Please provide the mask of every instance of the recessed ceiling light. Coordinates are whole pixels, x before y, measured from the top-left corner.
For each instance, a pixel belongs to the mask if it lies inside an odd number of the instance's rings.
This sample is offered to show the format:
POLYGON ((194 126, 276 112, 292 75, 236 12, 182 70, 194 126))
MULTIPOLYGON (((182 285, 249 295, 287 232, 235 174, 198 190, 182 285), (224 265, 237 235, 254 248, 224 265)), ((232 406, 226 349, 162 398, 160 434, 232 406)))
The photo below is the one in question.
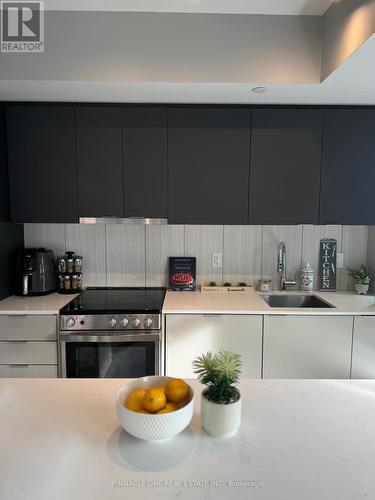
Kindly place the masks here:
POLYGON ((266 93, 268 89, 267 87, 259 86, 252 88, 252 92, 257 93, 266 93))

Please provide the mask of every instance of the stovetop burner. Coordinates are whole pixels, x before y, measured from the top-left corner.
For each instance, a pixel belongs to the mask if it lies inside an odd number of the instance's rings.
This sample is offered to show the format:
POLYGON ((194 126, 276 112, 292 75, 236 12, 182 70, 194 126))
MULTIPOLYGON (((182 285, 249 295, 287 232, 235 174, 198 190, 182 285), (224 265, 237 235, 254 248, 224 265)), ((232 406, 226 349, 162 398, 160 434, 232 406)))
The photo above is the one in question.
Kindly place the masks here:
POLYGON ((142 313, 157 314, 161 313, 163 303, 166 290, 165 288, 157 288, 149 287, 145 288, 133 287, 116 288, 94 287, 90 287, 83 292, 60 310, 61 314, 89 315, 90 314, 125 314, 129 313, 133 314, 142 313))

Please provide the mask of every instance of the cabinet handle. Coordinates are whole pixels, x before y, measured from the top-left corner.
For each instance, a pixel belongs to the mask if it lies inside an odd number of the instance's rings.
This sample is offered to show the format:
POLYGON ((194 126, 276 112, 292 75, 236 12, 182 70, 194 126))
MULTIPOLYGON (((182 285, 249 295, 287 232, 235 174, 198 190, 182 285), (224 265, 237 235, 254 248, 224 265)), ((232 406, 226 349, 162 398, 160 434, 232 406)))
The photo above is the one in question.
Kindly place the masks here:
POLYGON ((12 344, 13 343, 29 343, 27 342, 29 341, 25 340, 13 339, 15 340, 6 341, 4 342, 12 344))
POLYGON ((31 365, 28 364, 8 364, 10 365, 6 365, 10 368, 16 367, 14 368, 23 367, 27 367, 31 365))
POLYGON ((221 317, 224 315, 222 314, 216 314, 206 313, 202 315, 205 317, 221 317))
POLYGON ((10 315, 1 314, 0 317, 11 318, 25 318, 31 315, 25 314, 20 314, 16 313, 18 314, 8 314, 10 315))

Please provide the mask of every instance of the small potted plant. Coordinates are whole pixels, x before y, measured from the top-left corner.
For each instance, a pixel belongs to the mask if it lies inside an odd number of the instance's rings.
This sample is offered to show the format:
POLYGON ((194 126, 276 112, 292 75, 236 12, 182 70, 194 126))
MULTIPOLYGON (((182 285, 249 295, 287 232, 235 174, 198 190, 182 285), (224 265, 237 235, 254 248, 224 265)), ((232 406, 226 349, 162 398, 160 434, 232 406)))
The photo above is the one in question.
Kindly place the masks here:
POLYGON ((362 265, 358 268, 348 268, 349 274, 353 278, 355 290, 358 295, 366 295, 368 291, 370 281, 372 277, 368 269, 365 265, 362 265))
POLYGON ((194 373, 197 374, 199 381, 208 387, 202 391, 201 400, 201 404, 202 426, 208 434, 218 437, 226 437, 234 435, 237 431, 241 422, 241 400, 240 391, 233 385, 238 383, 241 372, 241 356, 238 354, 222 350, 214 354, 210 351, 196 358, 193 362, 194 373))

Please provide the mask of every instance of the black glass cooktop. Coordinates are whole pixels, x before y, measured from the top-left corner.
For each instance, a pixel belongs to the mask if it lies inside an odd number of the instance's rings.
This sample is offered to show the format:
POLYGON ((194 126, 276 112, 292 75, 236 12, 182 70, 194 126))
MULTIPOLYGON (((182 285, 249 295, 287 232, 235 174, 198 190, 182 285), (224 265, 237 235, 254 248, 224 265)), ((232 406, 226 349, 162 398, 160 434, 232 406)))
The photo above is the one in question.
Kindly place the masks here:
POLYGON ((88 288, 60 310, 60 314, 67 314, 71 313, 78 314, 114 314, 137 313, 144 313, 157 314, 161 312, 165 294, 165 288, 130 288, 88 288))

